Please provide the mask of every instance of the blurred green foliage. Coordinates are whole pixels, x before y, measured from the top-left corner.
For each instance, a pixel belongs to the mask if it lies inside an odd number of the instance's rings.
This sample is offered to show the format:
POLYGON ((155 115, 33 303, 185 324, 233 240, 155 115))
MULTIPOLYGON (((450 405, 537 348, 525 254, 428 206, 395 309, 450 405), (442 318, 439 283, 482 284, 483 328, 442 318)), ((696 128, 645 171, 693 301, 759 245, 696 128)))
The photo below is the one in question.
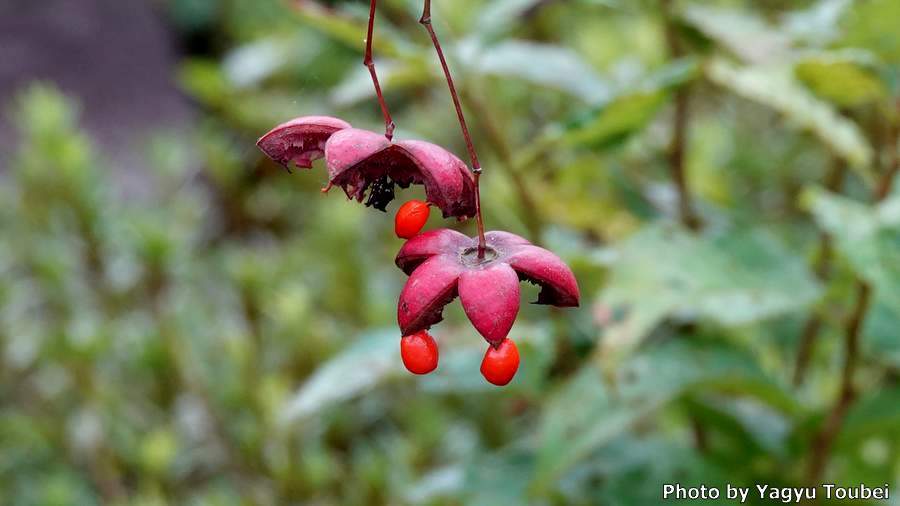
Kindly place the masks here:
MULTIPOLYGON (((146 138, 147 191, 125 190, 78 122, 79 107, 46 82, 25 89, 10 108, 20 142, 4 161, 0 198, 0 505, 472 504, 659 504, 663 483, 798 486, 808 483, 838 394, 858 279, 872 287, 872 301, 863 316, 854 380, 857 391, 825 451, 824 482, 900 486, 900 190, 873 201, 897 169, 900 91, 900 4, 894 0, 742 1, 511 0, 435 2, 434 21, 449 56, 485 168, 483 190, 487 227, 517 232, 556 251, 574 268, 583 292, 583 307, 566 311, 525 305, 510 336, 519 341, 524 361, 515 382, 500 390, 485 383, 477 371, 485 346, 454 303, 434 332, 441 346, 441 366, 432 376, 412 377, 400 365, 394 304, 405 277, 392 264, 397 248, 390 217, 318 190, 326 180, 322 167, 289 175, 265 159, 253 146, 258 135, 294 115, 332 114, 377 131, 382 123, 362 60, 367 3, 258 0, 169 0, 164 4, 175 31, 194 43, 175 76, 201 110, 196 123, 146 138), (802 382, 794 378, 809 321, 818 322, 802 382), (685 204, 699 216, 700 226, 685 219, 685 204)), ((418 1, 382 0, 376 21, 375 56, 400 137, 424 138, 464 154, 451 103, 427 38, 418 23, 418 1)), ((451 226, 473 234, 472 224, 442 223, 434 216, 428 227, 451 226)))

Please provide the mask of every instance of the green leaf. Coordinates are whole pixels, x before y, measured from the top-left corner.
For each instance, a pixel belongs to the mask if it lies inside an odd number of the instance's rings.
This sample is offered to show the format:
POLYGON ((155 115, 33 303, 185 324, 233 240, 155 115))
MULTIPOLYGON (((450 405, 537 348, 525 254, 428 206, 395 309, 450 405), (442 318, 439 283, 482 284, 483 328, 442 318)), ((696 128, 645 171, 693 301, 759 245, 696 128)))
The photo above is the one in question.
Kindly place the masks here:
POLYGON ((761 230, 728 234, 716 237, 696 237, 674 226, 656 225, 642 230, 617 247, 618 261, 613 265, 608 284, 599 297, 599 302, 608 307, 613 316, 604 331, 603 352, 613 359, 639 344, 655 325, 668 315, 710 320, 722 325, 742 325, 804 308, 818 297, 819 287, 810 275, 803 260, 785 249, 773 237, 761 230))
POLYGON ((796 77, 818 96, 842 107, 855 107, 887 99, 889 95, 888 89, 872 67, 873 62, 863 54, 844 52, 840 53, 824 53, 807 58, 799 62, 795 68, 796 77))
POLYGON ((659 345, 629 359, 613 373, 615 389, 604 383, 600 370, 593 365, 585 366, 548 399, 545 414, 539 426, 535 486, 539 488, 549 486, 558 476, 602 446, 628 431, 634 422, 652 413, 682 394, 694 389, 706 392, 722 389, 732 392, 755 392, 757 396, 780 407, 790 407, 794 403, 789 393, 763 373, 752 356, 740 350, 720 344, 715 345, 677 341, 659 345))
POLYGON ((898 19, 900 19, 900 3, 895 0, 872 0, 864 2, 853 2, 853 7, 846 18, 846 35, 842 41, 844 45, 863 48, 878 54, 883 61, 890 62, 896 67, 900 61, 900 39, 897 35, 898 31, 898 19))
POLYGON ((790 48, 790 38, 750 12, 692 4, 682 12, 683 19, 711 39, 716 41, 746 62, 757 63, 779 60, 787 54, 790 48))
POLYGON ((852 0, 821 0, 808 8, 790 13, 785 16, 782 25, 782 30, 788 33, 796 40, 821 47, 831 42, 840 36, 841 31, 838 25, 852 4, 852 0))
MULTIPOLYGON (((402 60, 391 60, 379 61, 377 67, 380 84, 384 90, 388 90, 392 93, 407 91, 411 88, 423 86, 436 81, 437 75, 431 75, 423 62, 412 58, 406 58, 402 60)), ((332 89, 330 97, 336 106, 345 107, 375 97, 375 92, 370 75, 367 68, 361 65, 348 72, 344 80, 332 89)))
POLYGON ((591 119, 583 122, 566 134, 563 139, 567 144, 585 146, 595 148, 602 148, 619 143, 648 124, 656 115, 660 109, 667 101, 667 94, 660 92, 633 93, 617 98, 604 106, 594 110, 591 119))
POLYGON ((681 60, 666 66, 650 75, 636 88, 621 92, 588 111, 580 113, 566 124, 562 140, 568 144, 596 148, 603 148, 620 143, 625 139, 644 128, 667 102, 669 89, 682 85, 696 76, 699 67, 694 60, 681 60))
POLYGON ((460 42, 457 48, 458 55, 467 66, 483 75, 491 75, 517 78, 541 86, 562 91, 592 103, 607 99, 611 93, 611 85, 599 76, 596 72, 579 54, 568 48, 562 46, 518 40, 509 40, 484 48, 475 38, 460 42))
POLYGON ((356 396, 377 386, 380 382, 393 375, 403 374, 401 363, 398 358, 399 338, 395 329, 384 329, 363 334, 336 356, 332 358, 319 367, 286 404, 282 410, 280 418, 283 423, 290 423, 313 414, 334 404, 356 396))
POLYGON ((475 30, 480 36, 489 38, 506 32, 515 27, 520 16, 536 6, 541 0, 495 0, 486 4, 484 9, 478 13, 475 30))
POLYGON ((807 190, 802 197, 803 203, 815 217, 818 224, 835 238, 836 247, 849 262, 857 274, 876 287, 879 296, 885 297, 885 302, 900 310, 900 193, 896 189, 890 198, 877 205, 866 205, 821 189, 813 188, 807 190))
POLYGON ((874 357, 880 362, 900 367, 900 335, 897 331, 900 326, 900 307, 891 298, 880 293, 876 293, 866 317, 863 332, 863 343, 866 355, 874 357))
MULTIPOLYGON (((295 12, 300 21, 312 28, 319 31, 332 38, 361 51, 365 49, 367 28, 365 19, 356 19, 343 16, 314 2, 295 2, 296 8, 291 12, 295 12)), ((397 57, 401 55, 404 43, 397 38, 395 32, 381 20, 377 34, 374 39, 378 47, 378 55, 388 57, 397 57)))
POLYGON ((289 40, 277 37, 270 37, 232 49, 222 60, 222 70, 224 75, 236 88, 249 88, 257 85, 287 65, 291 59, 297 57, 289 40))
POLYGON ((185 61, 180 68, 178 75, 179 84, 186 92, 207 105, 218 106, 225 102, 232 92, 232 88, 219 66, 213 61, 195 58, 185 61))
POLYGON ((534 464, 534 455, 524 448, 510 447, 495 453, 489 453, 482 456, 469 465, 466 470, 465 487, 468 497, 464 504, 478 506, 493 506, 501 504, 526 504, 528 487, 534 464))
POLYGON ((869 393, 855 403, 848 413, 839 437, 839 443, 843 445, 854 445, 867 438, 885 432, 896 432, 900 426, 900 389, 896 388, 881 390, 869 393))
POLYGON ((788 66, 737 66, 723 59, 716 58, 707 67, 707 76, 711 81, 741 96, 769 107, 783 115, 789 122, 802 129, 810 131, 835 153, 849 162, 869 182, 873 179, 869 167, 872 157, 872 150, 855 123, 838 115, 831 106, 815 97, 798 83, 788 66))
MULTIPOLYGON (((597 451, 592 458, 580 464, 577 472, 570 472, 562 480, 566 491, 581 485, 587 493, 587 499, 574 504, 610 504, 636 506, 659 506, 663 486, 676 480, 686 486, 700 483, 715 486, 725 483, 724 470, 684 441, 676 441, 653 435, 629 435, 622 435, 597 451), (602 480, 602 487, 598 487, 593 483, 602 480)), ((690 500, 690 505, 721 504, 719 501, 690 500)))
POLYGON ((465 480, 465 470, 459 465, 452 465, 433 470, 411 485, 405 494, 405 498, 412 504, 424 504, 439 498, 446 496, 453 496, 461 492, 464 488, 465 480))

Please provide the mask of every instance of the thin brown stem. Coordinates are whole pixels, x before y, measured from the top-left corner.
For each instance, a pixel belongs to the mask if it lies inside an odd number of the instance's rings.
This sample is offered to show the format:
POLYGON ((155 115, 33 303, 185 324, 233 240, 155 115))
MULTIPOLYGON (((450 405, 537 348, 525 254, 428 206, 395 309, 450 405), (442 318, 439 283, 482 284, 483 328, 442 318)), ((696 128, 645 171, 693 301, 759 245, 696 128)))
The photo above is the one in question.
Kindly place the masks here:
POLYGON ((680 221, 690 230, 700 230, 700 221, 694 210, 691 193, 687 181, 685 166, 685 150, 688 132, 690 91, 686 86, 676 92, 675 101, 675 109, 673 119, 673 134, 668 156, 670 172, 678 193, 678 205, 680 221))
POLYGON ((812 484, 820 481, 834 443, 845 417, 856 397, 855 385, 853 380, 858 360, 860 335, 862 326, 869 307, 871 296, 871 288, 865 281, 857 281, 857 295, 853 310, 845 327, 845 353, 841 377, 841 385, 837 400, 822 426, 821 430, 814 436, 811 448, 809 472, 807 478, 808 483, 812 484))
POLYGON ((476 220, 478 231, 478 258, 484 258, 485 248, 484 227, 480 199, 480 176, 482 171, 465 119, 459 97, 453 82, 451 74, 439 41, 431 22, 431 0, 424 0, 423 11, 419 21, 427 30, 437 54, 446 80, 457 115, 458 120, 466 145, 471 162, 474 175, 476 214, 476 220))
MULTIPOLYGON (((668 161, 670 173, 678 193, 678 200, 679 218, 683 225, 691 230, 699 230, 701 223, 694 210, 692 198, 687 181, 685 166, 685 152, 687 143, 690 113, 690 89, 688 84, 675 91, 675 108, 672 120, 672 137, 668 152, 668 161)), ((670 0, 662 0, 663 14, 665 18, 664 23, 665 37, 670 57, 676 59, 684 56, 683 45, 673 20, 670 0)))
MULTIPOLYGON (((822 327, 823 320, 819 310, 815 310, 809 317, 802 331, 795 363, 793 383, 796 387, 803 384, 808 366, 814 350, 817 339, 822 327)), ((819 234, 818 252, 814 266, 814 272, 817 278, 823 283, 827 282, 831 274, 831 264, 833 253, 832 240, 831 235, 824 231, 819 234)), ((842 185, 846 170, 846 163, 836 156, 825 179, 825 188, 833 192, 839 191, 842 185)))
MULTIPOLYGON (((854 378, 859 357, 859 345, 861 330, 871 302, 872 288, 865 280, 857 280, 857 293, 854 307, 845 327, 845 354, 841 378, 841 384, 838 396, 821 429, 813 438, 811 447, 810 462, 807 478, 809 483, 814 484, 819 482, 826 467, 835 440, 840 432, 844 420, 857 395, 854 378)), ((897 145, 900 140, 900 125, 894 123, 885 145, 891 158, 874 192, 873 198, 876 203, 887 197, 900 167, 900 155, 897 151, 897 145)), ((900 99, 894 105, 900 112, 900 99)))
MULTIPOLYGON (((885 142, 888 155, 887 164, 888 168, 875 190, 874 198, 878 201, 885 199, 889 194, 893 186, 895 178, 900 170, 900 119, 892 119, 888 125, 885 142)), ((895 111, 895 118, 900 117, 900 99, 897 99, 894 105, 895 111)))
MULTIPOLYGON (((817 339, 822 327, 823 321, 822 315, 816 312, 809 316, 804 326, 802 331, 794 368, 793 383, 794 387, 799 387, 804 383, 808 366, 814 350, 817 339)), ((826 251, 830 252, 831 248, 830 243, 830 235, 823 233, 820 236, 820 255, 824 256, 826 251)))
POLYGON ((392 139, 395 126, 382 92, 377 75, 374 62, 372 56, 372 51, 373 31, 377 0, 371 0, 368 23, 365 54, 363 63, 368 68, 376 93, 379 104, 384 118, 385 126, 385 137, 390 141, 392 139))

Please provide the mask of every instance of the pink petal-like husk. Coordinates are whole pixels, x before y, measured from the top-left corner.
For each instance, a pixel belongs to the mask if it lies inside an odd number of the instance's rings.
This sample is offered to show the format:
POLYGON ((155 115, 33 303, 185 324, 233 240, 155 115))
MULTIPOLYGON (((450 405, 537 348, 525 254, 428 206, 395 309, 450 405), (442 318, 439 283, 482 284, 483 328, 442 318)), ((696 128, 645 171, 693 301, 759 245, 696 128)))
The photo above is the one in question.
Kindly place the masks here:
POLYGON ((398 305, 398 322, 403 335, 408 335, 428 328, 432 325, 442 320, 442 311, 444 306, 455 298, 457 294, 457 281, 463 268, 455 259, 446 255, 432 256, 413 271, 400 294, 398 305))
POLYGON ((277 126, 264 135, 258 140, 257 145, 265 154, 278 163, 287 167, 293 161, 298 167, 311 168, 313 160, 320 158, 324 155, 325 145, 330 136, 340 130, 351 128, 350 124, 340 119, 326 116, 306 116, 293 119, 277 126))
POLYGON ((380 162, 391 143, 382 135, 366 130, 352 128, 341 131, 331 137, 325 147, 325 153, 329 179, 332 183, 341 186, 349 198, 354 198, 361 201, 366 187, 366 181, 376 179, 387 172, 389 164, 380 162), (357 167, 366 162, 375 170, 370 170, 371 174, 364 173, 357 167))
POLYGON ((464 311, 473 325, 489 343, 495 344, 501 342, 508 334, 516 318, 519 308, 520 293, 518 276, 507 263, 494 263, 485 268, 465 271, 459 276, 458 291, 464 311))
POLYGON ((383 135, 361 129, 352 128, 344 130, 331 138, 326 146, 328 172, 331 179, 338 179, 348 170, 371 157, 375 154, 388 148, 393 144, 383 135))
MULTIPOLYGON (((395 145, 408 153, 410 160, 417 165, 425 186, 427 199, 442 209, 445 217, 451 216, 466 217, 474 214, 474 177, 463 162, 453 154, 441 147, 428 142, 415 140, 398 141, 395 145), (472 194, 468 195, 467 182, 471 183, 472 194)), ((415 178, 410 182, 416 182, 415 178)))
POLYGON ((454 216, 464 218, 474 215, 474 180, 464 163, 451 153, 436 145, 422 141, 399 141, 391 144, 383 135, 361 129, 346 129, 332 136, 324 148, 331 183, 342 187, 349 197, 362 200, 368 184, 385 175, 398 185, 404 188, 411 184, 424 184, 426 193, 426 199, 440 209, 444 217, 454 216))
POLYGON ((489 231, 485 233, 486 243, 496 249, 507 249, 511 247, 522 245, 531 245, 529 241, 522 237, 512 233, 504 231, 489 231))
POLYGON ((432 256, 445 253, 450 254, 456 254, 464 248, 473 244, 473 240, 461 233, 450 229, 443 228, 431 230, 421 233, 406 241, 395 258, 396 265, 408 275, 423 262, 432 256))
POLYGON ((506 260, 519 275, 523 279, 533 282, 541 286, 542 288, 535 303, 552 305, 560 307, 575 307, 579 305, 580 294, 576 279, 570 268, 557 256, 548 250, 532 245, 519 246, 506 260))

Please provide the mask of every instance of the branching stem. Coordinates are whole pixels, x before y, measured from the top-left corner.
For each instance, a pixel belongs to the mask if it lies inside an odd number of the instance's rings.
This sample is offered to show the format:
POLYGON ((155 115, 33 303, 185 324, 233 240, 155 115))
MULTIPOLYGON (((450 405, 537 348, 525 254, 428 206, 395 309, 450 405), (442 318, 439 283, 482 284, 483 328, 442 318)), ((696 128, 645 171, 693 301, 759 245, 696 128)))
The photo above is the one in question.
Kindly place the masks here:
MULTIPOLYGON (((837 399, 818 433, 813 436, 807 480, 811 485, 820 481, 828 461, 833 446, 846 416, 857 396, 854 379, 859 357, 859 346, 861 331, 868 311, 871 304, 872 288, 867 281, 859 279, 857 283, 854 306, 845 326, 844 336, 845 340, 845 353, 841 377, 841 384, 837 399)), ((882 201, 888 196, 900 167, 900 155, 897 151, 897 145, 900 138, 900 127, 895 122, 886 143, 886 148, 891 158, 874 192, 873 198, 876 203, 882 201)), ((895 105, 900 112, 900 100, 895 105)))
POLYGON ((484 228, 480 198, 480 176, 482 171, 465 119, 459 97, 457 92, 444 54, 431 22, 431 0, 424 0, 423 11, 419 21, 426 29, 431 39, 439 59, 451 96, 470 159, 474 176, 476 215, 476 220, 478 232, 478 258, 484 258, 485 248, 484 228))

